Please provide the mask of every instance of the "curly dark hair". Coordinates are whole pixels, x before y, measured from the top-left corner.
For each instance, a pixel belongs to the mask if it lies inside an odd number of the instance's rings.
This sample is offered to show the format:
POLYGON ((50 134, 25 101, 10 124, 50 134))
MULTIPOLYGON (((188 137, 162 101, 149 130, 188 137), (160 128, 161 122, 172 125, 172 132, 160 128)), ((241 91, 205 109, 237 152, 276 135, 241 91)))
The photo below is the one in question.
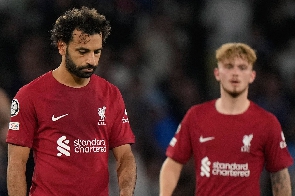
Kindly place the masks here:
POLYGON ((68 44, 72 39, 72 34, 74 30, 79 30, 90 35, 97 34, 102 34, 103 43, 105 43, 107 38, 110 34, 111 27, 109 21, 106 20, 105 16, 97 12, 97 10, 93 8, 91 9, 87 7, 83 6, 80 10, 75 8, 67 11, 57 19, 51 31, 51 35, 52 45, 57 46, 58 41, 62 41, 68 44))

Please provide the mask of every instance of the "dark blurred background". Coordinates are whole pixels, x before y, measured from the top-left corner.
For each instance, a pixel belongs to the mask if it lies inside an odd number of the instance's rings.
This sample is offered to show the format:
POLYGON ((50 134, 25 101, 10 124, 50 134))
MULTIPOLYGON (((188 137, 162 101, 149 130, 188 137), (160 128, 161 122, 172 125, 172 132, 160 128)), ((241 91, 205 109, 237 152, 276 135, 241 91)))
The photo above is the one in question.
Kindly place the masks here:
MULTIPOLYGON (((165 158, 165 150, 185 112, 193 105, 219 97, 218 85, 213 76, 213 69, 216 63, 214 54, 217 47, 226 42, 245 42, 257 50, 258 60, 255 66, 257 73, 256 81, 250 86, 250 98, 265 109, 275 114, 281 123, 290 152, 295 159, 295 0, 159 0, 0 0, 0 88, 4 89, 10 101, 20 87, 46 72, 59 66, 61 58, 57 50, 50 45, 50 31, 53 24, 59 15, 71 8, 85 6, 93 7, 106 16, 112 26, 112 32, 102 53, 97 74, 105 78, 119 87, 124 97, 131 125, 138 141, 133 147, 136 154, 138 165, 138 179, 135 195, 146 196, 158 196, 158 180, 160 168, 165 158)), ((194 175, 193 164, 191 160, 184 168, 175 195, 187 196, 194 195, 194 175)), ((7 151, 4 137, 0 137, 0 196, 6 196, 6 179, 7 151)), ((271 196, 270 182, 268 174, 264 172, 261 181, 261 191, 263 196, 271 196)), ((117 191, 115 174, 111 172, 111 183, 110 194, 115 196, 117 191)), ((290 170, 294 195, 295 181, 295 168, 293 165, 290 170)), ((28 177, 34 166, 31 160, 28 165, 28 177)), ((0 107, 6 107, 4 103, 0 103, 0 107)), ((110 159, 110 165, 115 164, 110 159)))

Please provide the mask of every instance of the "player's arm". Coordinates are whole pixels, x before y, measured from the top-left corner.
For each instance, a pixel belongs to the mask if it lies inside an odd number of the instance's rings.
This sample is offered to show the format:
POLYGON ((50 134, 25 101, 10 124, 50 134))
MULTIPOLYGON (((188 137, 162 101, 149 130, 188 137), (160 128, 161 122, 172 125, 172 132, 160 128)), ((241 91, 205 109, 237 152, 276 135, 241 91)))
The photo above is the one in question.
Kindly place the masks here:
POLYGON ((168 157, 164 162, 161 169, 160 174, 160 196, 171 196, 173 192, 177 185, 181 173, 182 167, 183 169, 183 164, 181 164, 168 157))
POLYGON ((115 157, 117 164, 117 174, 119 185, 120 192, 120 196, 132 196, 134 192, 136 180, 136 165, 135 158, 132 152, 130 144, 126 144, 115 148, 113 148, 114 157, 115 157))
POLYGON ((285 168, 281 170, 280 171, 271 173, 270 175, 272 187, 272 191, 274 196, 291 196, 291 185, 290 176, 288 170, 288 168, 285 168))
POLYGON ((19 146, 11 144, 8 144, 8 158, 7 177, 7 181, 8 195, 11 196, 26 196, 27 194, 26 171, 26 164, 29 156, 30 150, 30 148, 26 147, 19 146))

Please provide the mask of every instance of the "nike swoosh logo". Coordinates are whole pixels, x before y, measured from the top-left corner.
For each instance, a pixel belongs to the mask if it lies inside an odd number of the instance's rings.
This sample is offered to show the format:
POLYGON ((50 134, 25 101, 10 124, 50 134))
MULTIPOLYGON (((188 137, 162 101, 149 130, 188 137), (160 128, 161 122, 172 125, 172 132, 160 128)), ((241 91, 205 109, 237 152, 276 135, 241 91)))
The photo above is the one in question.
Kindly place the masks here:
POLYGON ((56 121, 68 115, 69 114, 65 114, 60 116, 55 117, 53 114, 52 118, 52 121, 56 121))
POLYGON ((202 143, 215 139, 214 137, 205 137, 205 139, 202 135, 199 139, 200 143, 202 143))

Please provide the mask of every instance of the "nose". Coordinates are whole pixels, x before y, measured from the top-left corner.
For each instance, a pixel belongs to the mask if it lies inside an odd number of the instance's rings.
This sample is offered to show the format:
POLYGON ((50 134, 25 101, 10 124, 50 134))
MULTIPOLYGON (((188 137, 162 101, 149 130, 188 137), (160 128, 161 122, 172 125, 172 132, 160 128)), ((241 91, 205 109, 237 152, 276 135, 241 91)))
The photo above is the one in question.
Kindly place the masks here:
POLYGON ((98 63, 98 61, 99 57, 96 57, 94 53, 95 52, 90 52, 87 57, 87 62, 88 64, 96 66, 98 63))
POLYGON ((239 70, 240 71, 238 67, 236 66, 234 66, 233 71, 233 75, 238 75, 239 70))

